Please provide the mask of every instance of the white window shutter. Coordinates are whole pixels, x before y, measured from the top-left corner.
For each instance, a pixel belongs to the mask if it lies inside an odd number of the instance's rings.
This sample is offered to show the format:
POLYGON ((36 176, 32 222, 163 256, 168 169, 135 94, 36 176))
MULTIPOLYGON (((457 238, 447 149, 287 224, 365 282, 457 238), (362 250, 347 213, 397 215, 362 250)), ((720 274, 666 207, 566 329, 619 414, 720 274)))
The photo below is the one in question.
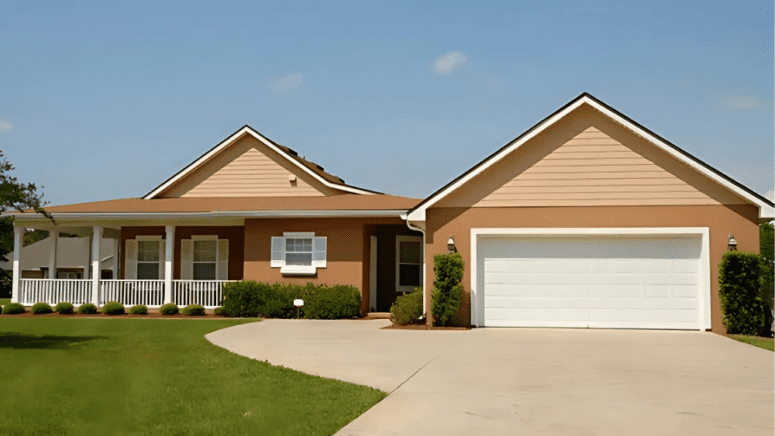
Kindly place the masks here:
POLYGON ((219 239, 217 243, 217 256, 216 277, 217 280, 228 280, 229 258, 229 239, 219 239))
POLYGON ((270 267, 283 267, 285 263, 285 237, 271 237, 271 256, 270 267))
POLYGON ((165 279, 165 261, 166 249, 165 244, 166 240, 162 238, 159 242, 159 263, 158 267, 159 273, 159 279, 165 279))
POLYGON ((193 241, 190 239, 181 239, 181 245, 180 276, 182 280, 193 280, 193 241))
POLYGON ((138 250, 137 240, 133 239, 127 239, 126 242, 125 265, 124 268, 124 278, 126 279, 133 280, 137 278, 137 248, 138 250))
POLYGON ((313 237, 313 249, 312 266, 319 268, 326 268, 327 256, 327 237, 313 237))

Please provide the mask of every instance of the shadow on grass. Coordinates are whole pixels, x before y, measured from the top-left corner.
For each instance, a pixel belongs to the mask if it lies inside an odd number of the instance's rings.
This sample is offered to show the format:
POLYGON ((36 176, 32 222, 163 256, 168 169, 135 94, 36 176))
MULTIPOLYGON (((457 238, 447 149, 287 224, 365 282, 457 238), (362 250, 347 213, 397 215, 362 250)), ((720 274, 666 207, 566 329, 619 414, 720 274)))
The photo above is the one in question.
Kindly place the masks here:
POLYGON ((109 339, 105 336, 68 336, 46 335, 41 336, 12 332, 0 332, 0 349, 68 349, 79 344, 94 340, 109 339))

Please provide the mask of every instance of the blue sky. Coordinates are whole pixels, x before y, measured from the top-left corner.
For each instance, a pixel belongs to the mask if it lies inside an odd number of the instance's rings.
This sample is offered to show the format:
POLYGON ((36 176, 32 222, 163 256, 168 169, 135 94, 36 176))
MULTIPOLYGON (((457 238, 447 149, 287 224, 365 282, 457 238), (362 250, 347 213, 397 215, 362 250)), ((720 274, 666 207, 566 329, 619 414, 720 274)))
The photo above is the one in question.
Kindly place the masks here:
POLYGON ((17 168, 18 179, 44 185, 45 198, 54 205, 143 195, 246 123, 278 142, 291 147, 352 184, 398 195, 425 197, 585 90, 681 147, 764 195, 773 189, 773 2, 765 1, 538 2, 316 2, 74 2, 0 1, 0 148, 17 168))

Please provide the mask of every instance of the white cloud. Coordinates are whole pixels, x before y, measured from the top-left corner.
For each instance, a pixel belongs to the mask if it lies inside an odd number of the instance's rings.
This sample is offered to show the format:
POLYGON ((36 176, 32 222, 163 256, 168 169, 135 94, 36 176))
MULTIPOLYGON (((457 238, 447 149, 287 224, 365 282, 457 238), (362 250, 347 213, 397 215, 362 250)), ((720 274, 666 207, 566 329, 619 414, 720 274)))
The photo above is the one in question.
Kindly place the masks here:
POLYGON ((765 101, 753 96, 749 96, 729 95, 722 98, 720 101, 721 106, 732 109, 745 110, 754 110, 762 108, 767 104, 772 102, 765 101))
POLYGON ((271 82, 270 87, 275 90, 288 90, 296 88, 300 86, 302 82, 302 73, 297 73, 282 77, 271 82))
POLYGON ((13 125, 10 122, 0 119, 0 133, 9 132, 13 129, 13 125))
POLYGON ((771 201, 775 201, 775 191, 773 190, 769 190, 765 195, 765 197, 771 201))
POLYGON ((442 56, 435 60, 434 59, 433 65, 434 71, 439 74, 448 74, 463 65, 468 59, 466 55, 460 51, 453 51, 442 56))

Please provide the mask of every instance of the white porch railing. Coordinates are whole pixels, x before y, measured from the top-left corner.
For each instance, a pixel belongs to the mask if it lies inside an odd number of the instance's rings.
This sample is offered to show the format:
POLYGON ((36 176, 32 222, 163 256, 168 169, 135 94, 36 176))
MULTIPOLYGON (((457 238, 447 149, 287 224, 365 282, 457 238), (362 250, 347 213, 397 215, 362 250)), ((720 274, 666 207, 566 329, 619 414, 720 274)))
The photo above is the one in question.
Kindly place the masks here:
POLYGON ((185 306, 191 304, 198 304, 208 308, 213 308, 221 305, 223 297, 223 284, 231 281, 223 280, 173 280, 173 284, 172 301, 181 306, 185 306))
POLYGON ((80 279, 20 279, 19 294, 19 303, 26 305, 30 305, 40 302, 45 302, 51 305, 54 305, 60 302, 69 302, 75 305, 91 302, 92 290, 92 281, 80 279))
POLYGON ((119 302, 126 306, 141 305, 145 305, 149 307, 160 307, 164 302, 164 280, 100 280, 100 305, 113 301, 119 302))

